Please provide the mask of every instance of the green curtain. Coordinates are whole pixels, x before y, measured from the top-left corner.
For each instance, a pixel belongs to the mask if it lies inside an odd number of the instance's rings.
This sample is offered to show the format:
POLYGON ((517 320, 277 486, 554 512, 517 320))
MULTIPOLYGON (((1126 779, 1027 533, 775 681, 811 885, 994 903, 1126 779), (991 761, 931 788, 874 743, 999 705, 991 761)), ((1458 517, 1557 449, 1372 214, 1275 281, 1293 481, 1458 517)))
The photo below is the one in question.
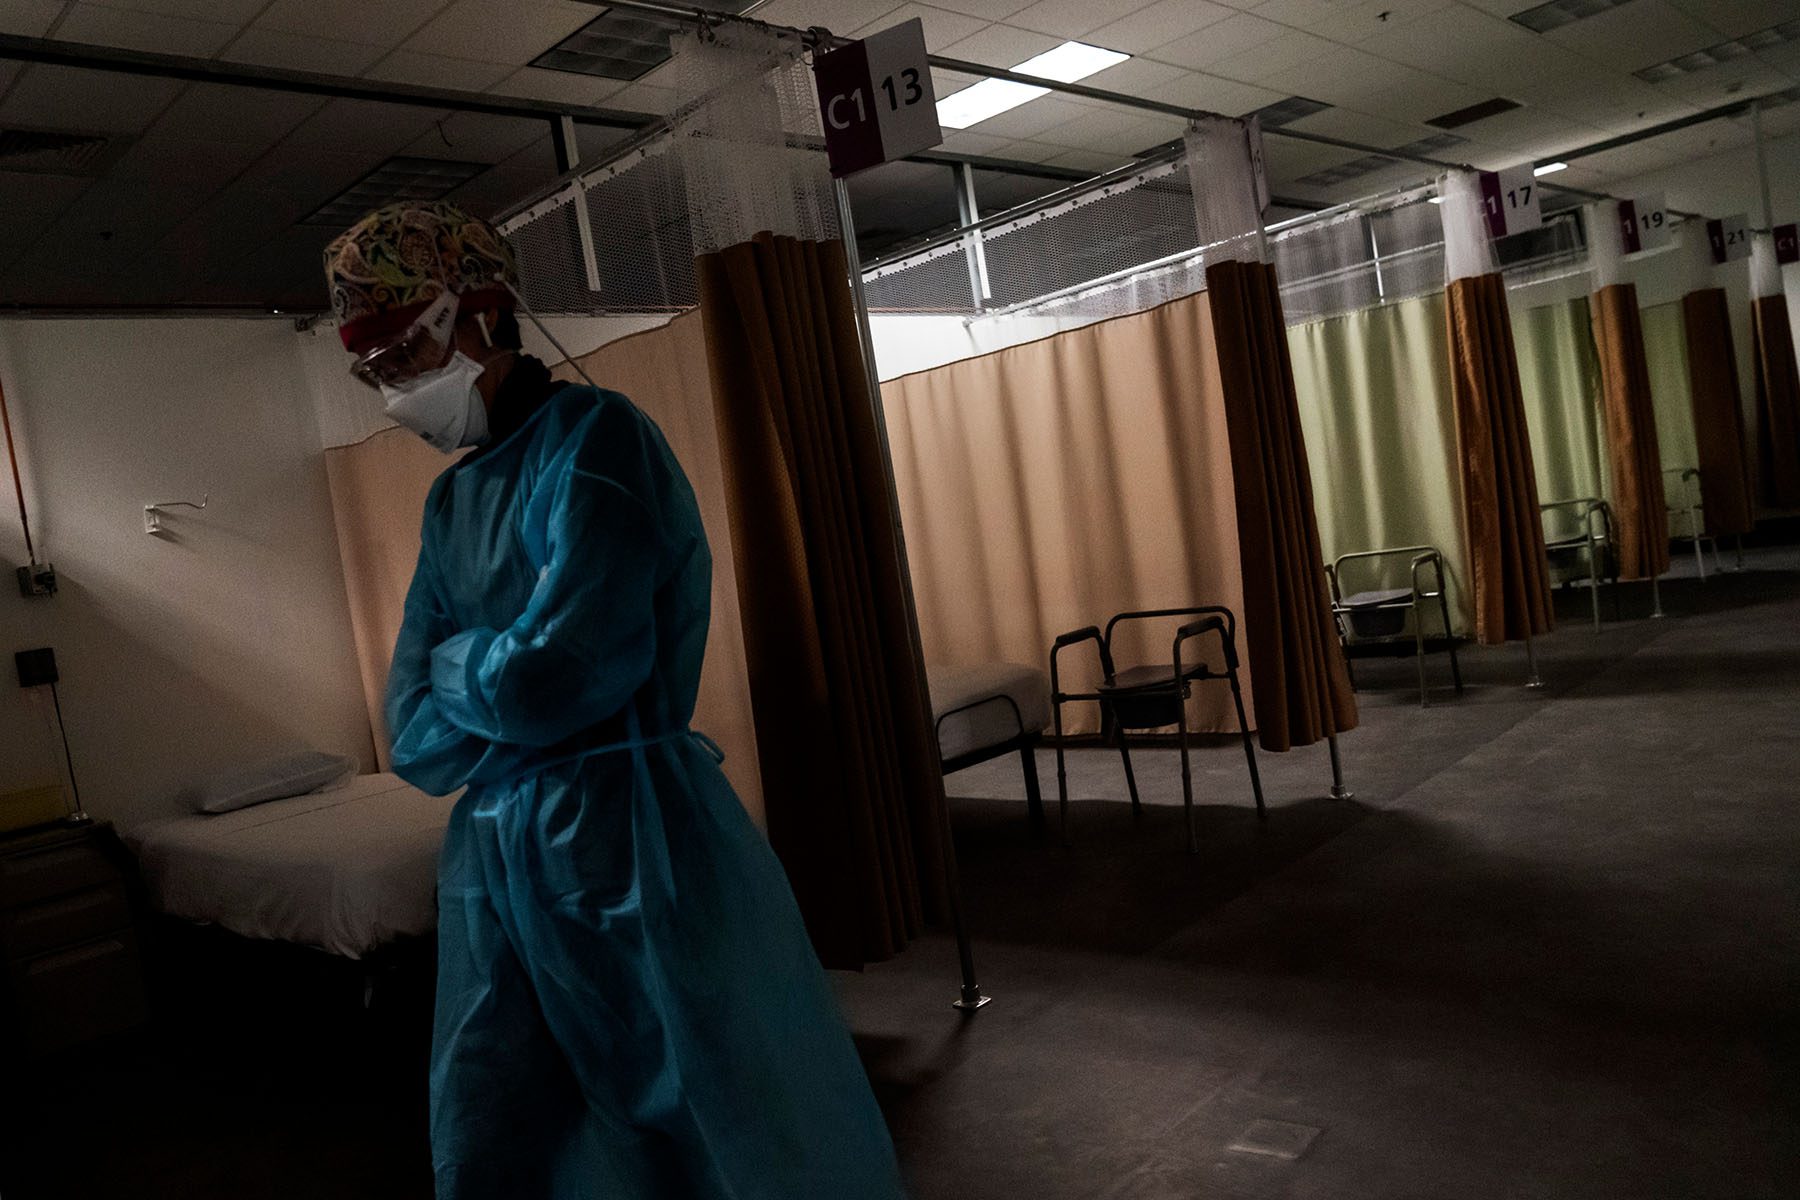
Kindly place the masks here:
POLYGON ((1683 511, 1679 518, 1671 511, 1671 532, 1686 537, 1690 527, 1685 512, 1689 504, 1699 504, 1697 482, 1680 480, 1679 471, 1698 467, 1699 451, 1694 422, 1684 309, 1681 301, 1644 308, 1641 314, 1665 487, 1670 508, 1683 511))
MULTIPOLYGON (((1541 501, 1606 496, 1608 483, 1599 402, 1599 365, 1592 339, 1588 303, 1585 297, 1513 313, 1516 351, 1529 433, 1541 501)), ((1575 531, 1555 524, 1546 531, 1554 538, 1575 531)))
MULTIPOLYGON (((1462 634, 1471 629, 1472 615, 1466 590, 1469 556, 1460 510, 1454 413, 1448 370, 1449 351, 1444 296, 1439 294, 1290 327, 1288 338, 1323 552, 1328 562, 1345 553, 1418 544, 1435 545, 1449 566, 1453 626, 1462 634)), ((1347 592, 1408 585, 1409 563, 1404 557, 1387 562, 1379 572, 1365 566, 1342 581, 1347 592)))

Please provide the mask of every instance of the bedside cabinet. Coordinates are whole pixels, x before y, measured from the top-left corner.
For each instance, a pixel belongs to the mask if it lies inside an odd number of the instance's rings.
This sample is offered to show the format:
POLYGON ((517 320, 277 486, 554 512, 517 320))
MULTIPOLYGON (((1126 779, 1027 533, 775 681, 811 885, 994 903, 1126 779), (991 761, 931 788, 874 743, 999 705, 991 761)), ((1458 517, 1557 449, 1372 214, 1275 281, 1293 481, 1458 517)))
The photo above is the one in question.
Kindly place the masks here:
POLYGON ((0 1055, 31 1058, 132 1027, 146 1020, 147 1010, 138 936, 129 883, 132 861, 109 823, 100 822, 21 832, 0 837, 0 961, 5 975, 0 1001, 0 1055))

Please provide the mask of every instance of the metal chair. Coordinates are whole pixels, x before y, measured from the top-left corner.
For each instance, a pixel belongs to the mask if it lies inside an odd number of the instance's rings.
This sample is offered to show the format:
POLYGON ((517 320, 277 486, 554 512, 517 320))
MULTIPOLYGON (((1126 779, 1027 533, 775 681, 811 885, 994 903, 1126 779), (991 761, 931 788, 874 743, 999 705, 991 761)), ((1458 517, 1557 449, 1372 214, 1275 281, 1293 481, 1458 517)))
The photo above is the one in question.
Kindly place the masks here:
POLYGON ((1680 540, 1684 537, 1692 542, 1699 579, 1703 582, 1708 578, 1702 547, 1703 542, 1711 542, 1716 567, 1722 574, 1724 569, 1716 538, 1705 532, 1699 469, 1693 467, 1679 468, 1664 469, 1665 489, 1673 498, 1675 490, 1668 487, 1667 477, 1675 476, 1683 503, 1677 504, 1671 499, 1668 510, 1672 518, 1686 518, 1687 532, 1684 536, 1671 528, 1672 540, 1680 540))
POLYGON ((1553 513, 1570 512, 1579 523, 1579 532, 1553 538, 1549 519, 1545 521, 1546 556, 1551 566, 1585 556, 1595 632, 1601 629, 1600 585, 1603 581, 1612 584, 1616 616, 1618 615, 1617 570, 1611 507, 1604 499, 1589 497, 1548 502, 1540 505, 1541 516, 1547 518, 1553 513))
POLYGON ((1062 709, 1065 702, 1098 702, 1102 716, 1102 732, 1117 737, 1134 814, 1142 811, 1126 735, 1127 731, 1177 726, 1180 749, 1188 851, 1197 851, 1190 763, 1186 702, 1196 682, 1222 679, 1229 683, 1237 712, 1258 818, 1267 818, 1254 746, 1239 686, 1235 614, 1219 605, 1119 613, 1110 619, 1103 632, 1094 625, 1063 634, 1055 640, 1051 655, 1051 690, 1056 739, 1060 835, 1067 842, 1068 794, 1064 748, 1062 709), (1125 622, 1178 617, 1200 618, 1181 625, 1173 637, 1170 662, 1117 669, 1111 647, 1115 629, 1125 622), (1097 644, 1104 682, 1094 691, 1065 692, 1060 685, 1060 652, 1088 640, 1097 644), (1210 634, 1218 635, 1225 665, 1224 673, 1214 672, 1206 662, 1183 658, 1186 643, 1210 634))
MULTIPOLYGON (((1437 599, 1456 695, 1464 694, 1455 639, 1448 608, 1446 579, 1441 552, 1432 546, 1420 545, 1358 552, 1338 556, 1326 569, 1334 616, 1345 652, 1346 669, 1350 669, 1349 647, 1352 642, 1389 643, 1403 638, 1409 612, 1412 620, 1421 708, 1429 705, 1425 660, 1424 601, 1437 599), (1367 590, 1345 597, 1340 589, 1344 564, 1375 561, 1401 555, 1411 555, 1409 588, 1367 590), (1428 588, 1421 578, 1421 570, 1429 565, 1435 578, 1435 588, 1428 588)), ((1354 689, 1355 682, 1353 670, 1349 678, 1354 689)))

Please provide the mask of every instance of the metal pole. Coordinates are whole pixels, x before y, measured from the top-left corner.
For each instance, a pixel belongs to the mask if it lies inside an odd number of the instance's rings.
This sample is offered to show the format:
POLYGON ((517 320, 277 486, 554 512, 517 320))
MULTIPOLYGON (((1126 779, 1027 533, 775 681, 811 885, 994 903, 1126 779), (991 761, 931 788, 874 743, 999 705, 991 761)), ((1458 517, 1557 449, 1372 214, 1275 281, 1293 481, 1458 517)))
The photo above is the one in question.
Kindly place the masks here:
POLYGON ((1763 102, 1759 98, 1751 107, 1752 122, 1763 217, 1764 228, 1770 230, 1774 228, 1770 182, 1766 156, 1766 149, 1762 118, 1763 102))
POLYGON ((1329 797, 1334 800, 1354 800, 1354 792, 1344 784, 1337 734, 1333 733, 1327 737, 1333 781, 1329 797))
MULTIPOLYGON (((925 663, 900 513, 896 483, 874 355, 874 346, 863 288, 853 213, 847 186, 840 178, 833 183, 866 377, 877 432, 894 533, 902 595, 917 676, 922 686, 926 680, 925 663)), ((963 910, 960 883, 948 809, 940 787, 937 799, 942 820, 940 832, 950 918, 957 943, 962 980, 960 996, 953 1006, 966 1012, 974 1012, 992 999, 983 994, 977 979, 971 941, 963 910)), ((928 728, 931 724, 929 711, 925 713, 928 728)))
POLYGON ((958 192, 959 216, 965 226, 971 229, 965 248, 965 253, 970 280, 973 310, 977 314, 984 313, 991 291, 988 277, 983 233, 975 227, 981 219, 972 166, 965 162, 956 169, 958 192))
MULTIPOLYGON (((601 286, 589 209, 584 197, 577 197, 573 202, 577 228, 577 238, 582 257, 587 287, 590 292, 599 292, 601 286)), ((565 173, 575 170, 579 163, 579 151, 574 120, 565 115, 552 122, 553 143, 558 172, 565 173)))
POLYGON ((1531 689, 1542 689, 1545 685, 1539 674, 1532 637, 1528 632, 1524 638, 1524 645, 1526 653, 1528 666, 1528 680, 1525 686, 1531 689))

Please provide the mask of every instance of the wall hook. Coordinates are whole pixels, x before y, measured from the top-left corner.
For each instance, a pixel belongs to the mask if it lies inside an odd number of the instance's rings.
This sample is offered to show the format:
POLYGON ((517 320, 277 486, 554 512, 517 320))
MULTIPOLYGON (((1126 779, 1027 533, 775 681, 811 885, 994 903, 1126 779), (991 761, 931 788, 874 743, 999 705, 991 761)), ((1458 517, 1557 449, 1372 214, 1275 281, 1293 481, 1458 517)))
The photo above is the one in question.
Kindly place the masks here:
POLYGON ((158 502, 145 505, 143 509, 144 519, 144 533, 154 535, 163 531, 161 522, 162 510, 175 507, 186 507, 198 510, 204 510, 209 502, 211 493, 206 493, 199 503, 181 500, 158 502))

